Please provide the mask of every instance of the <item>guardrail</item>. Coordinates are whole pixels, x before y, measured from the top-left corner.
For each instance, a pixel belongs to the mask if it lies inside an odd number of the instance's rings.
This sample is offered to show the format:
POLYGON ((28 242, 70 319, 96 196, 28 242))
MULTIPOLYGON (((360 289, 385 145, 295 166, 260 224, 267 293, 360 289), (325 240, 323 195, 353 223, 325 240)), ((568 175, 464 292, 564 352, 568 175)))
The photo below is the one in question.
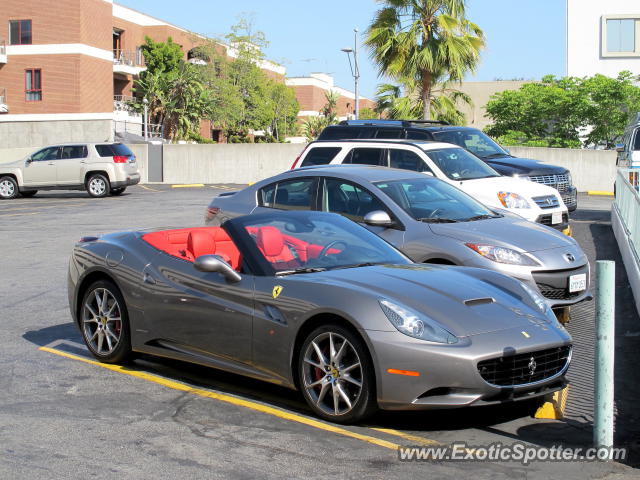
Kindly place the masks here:
MULTIPOLYGON (((145 128, 142 121, 136 121, 116 120, 113 122, 114 134, 121 133, 127 133, 142 137, 145 137, 145 128)), ((163 139, 164 133, 164 127, 160 124, 146 124, 147 133, 146 138, 152 140, 163 139)))
POLYGON ((615 184, 615 201, 612 208, 612 226, 634 297, 636 308, 640 313, 640 190, 640 169, 618 169, 615 184))

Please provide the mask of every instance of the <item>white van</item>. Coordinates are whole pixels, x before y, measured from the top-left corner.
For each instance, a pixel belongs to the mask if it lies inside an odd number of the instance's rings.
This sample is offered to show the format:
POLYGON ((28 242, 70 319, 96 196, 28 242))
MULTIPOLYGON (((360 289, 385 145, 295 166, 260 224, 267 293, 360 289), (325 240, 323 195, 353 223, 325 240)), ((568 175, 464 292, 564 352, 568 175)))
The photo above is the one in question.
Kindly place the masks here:
POLYGON ((617 166, 623 168, 640 168, 640 113, 638 113, 636 118, 625 130, 622 143, 615 146, 618 153, 617 158, 617 166))

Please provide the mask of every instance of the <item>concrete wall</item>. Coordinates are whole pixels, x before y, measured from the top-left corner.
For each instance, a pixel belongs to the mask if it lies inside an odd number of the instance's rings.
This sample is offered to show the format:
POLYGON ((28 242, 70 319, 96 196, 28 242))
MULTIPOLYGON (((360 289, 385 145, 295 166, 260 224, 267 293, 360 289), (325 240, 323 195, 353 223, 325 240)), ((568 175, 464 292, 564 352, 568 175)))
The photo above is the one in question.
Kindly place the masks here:
POLYGON ((458 87, 454 84, 452 88, 457 89, 465 93, 471 97, 473 104, 472 106, 462 102, 458 102, 458 107, 465 115, 466 121, 466 125, 483 130, 487 126, 492 123, 490 118, 486 117, 486 106, 492 95, 508 90, 517 90, 523 85, 531 82, 523 81, 493 81, 481 82, 469 81, 461 83, 458 87))
POLYGON ((132 151, 136 156, 138 166, 141 177, 141 183, 145 183, 148 182, 148 144, 126 144, 132 151))
POLYGON ((165 145, 163 155, 164 183, 236 183, 243 184, 257 181, 282 172, 288 169, 296 158, 303 150, 304 145, 296 144, 217 144, 213 145, 165 145))
POLYGON ((48 145, 59 143, 92 141, 99 142, 112 140, 112 120, 75 120, 53 121, 3 121, 0 116, 0 149, 11 148, 23 148, 28 147, 32 150, 48 145))
POLYGON ((574 184, 581 192, 593 190, 612 192, 616 174, 616 152, 611 150, 596 150, 526 147, 507 147, 514 156, 534 159, 568 168, 571 172, 574 184))

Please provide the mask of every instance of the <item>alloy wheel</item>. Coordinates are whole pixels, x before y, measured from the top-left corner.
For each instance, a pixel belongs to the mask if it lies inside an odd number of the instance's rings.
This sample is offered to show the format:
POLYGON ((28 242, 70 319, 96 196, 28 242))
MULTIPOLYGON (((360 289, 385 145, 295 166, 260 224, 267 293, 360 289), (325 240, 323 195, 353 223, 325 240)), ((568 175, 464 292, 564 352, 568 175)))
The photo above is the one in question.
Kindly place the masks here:
POLYGON ((330 331, 321 333, 314 338, 308 345, 304 353, 302 372, 304 387, 309 397, 319 409, 329 415, 335 416, 348 414, 354 408, 361 394, 363 386, 363 368, 359 357, 353 345, 344 336, 330 331))
POLYGON ((96 288, 85 300, 82 311, 82 327, 85 338, 97 355, 105 356, 110 354, 115 350, 119 343, 122 335, 122 329, 121 308, 115 296, 108 290, 104 288, 96 288))
POLYGON ((0 182, 0 196, 7 198, 11 198, 15 193, 15 187, 14 183, 7 179, 5 179, 0 182))
POLYGON ((105 194, 107 188, 105 182, 102 178, 95 177, 90 180, 89 185, 89 189, 92 194, 96 196, 100 196, 105 194))

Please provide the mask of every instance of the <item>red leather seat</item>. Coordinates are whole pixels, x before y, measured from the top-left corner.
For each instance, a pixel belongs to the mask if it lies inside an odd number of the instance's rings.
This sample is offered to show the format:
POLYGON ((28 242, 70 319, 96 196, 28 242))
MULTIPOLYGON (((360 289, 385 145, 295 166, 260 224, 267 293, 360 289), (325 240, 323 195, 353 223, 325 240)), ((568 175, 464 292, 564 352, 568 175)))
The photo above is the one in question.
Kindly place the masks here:
POLYGON ((290 249, 286 244, 282 233, 276 227, 270 226, 265 226, 258 229, 257 238, 257 245, 267 260, 278 270, 289 268, 296 268, 300 267, 301 263, 293 254, 290 249))
POLYGON ((231 239, 226 232, 226 231, 221 228, 217 228, 214 232, 215 249, 214 253, 221 256, 235 270, 239 271, 241 264, 241 254, 231 239))
POLYGON ((210 233, 199 230, 193 230, 188 234, 187 241, 187 250, 191 255, 193 259, 203 255, 214 254, 216 249, 216 244, 214 238, 210 233))

